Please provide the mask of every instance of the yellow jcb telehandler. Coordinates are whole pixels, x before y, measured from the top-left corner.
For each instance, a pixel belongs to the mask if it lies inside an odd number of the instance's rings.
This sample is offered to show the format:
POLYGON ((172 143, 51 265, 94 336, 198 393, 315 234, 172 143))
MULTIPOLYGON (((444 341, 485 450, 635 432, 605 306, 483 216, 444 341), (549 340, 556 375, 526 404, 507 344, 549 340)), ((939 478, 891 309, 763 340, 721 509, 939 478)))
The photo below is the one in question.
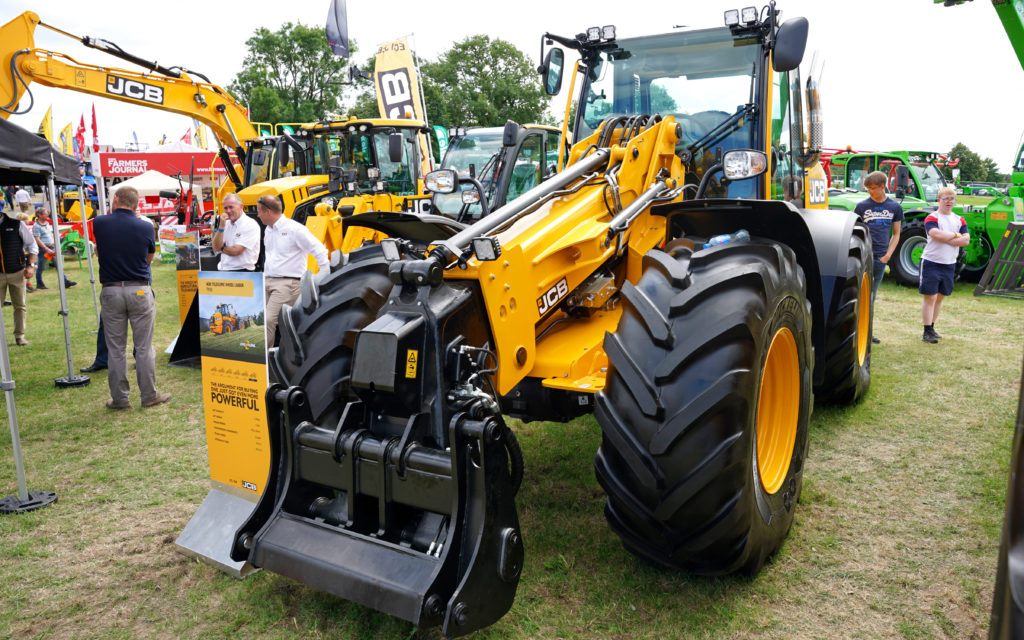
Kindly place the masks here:
MULTIPOLYGON (((596 476, 607 494, 605 515, 627 550, 658 564, 705 574, 755 573, 782 542, 792 524, 802 485, 813 399, 855 402, 870 384, 871 270, 870 238, 852 213, 828 211, 824 174, 816 160, 822 140, 816 86, 808 82, 806 110, 799 71, 809 24, 799 17, 780 25, 774 3, 761 12, 729 12, 725 27, 619 40, 610 26, 571 37, 547 34, 542 74, 549 94, 560 88, 568 47, 581 57, 573 75, 577 108, 568 163, 562 171, 472 224, 452 232, 430 224, 333 258, 330 273, 303 276, 301 300, 280 312, 281 342, 270 354, 270 474, 260 502, 233 538, 231 556, 424 627, 439 625, 447 638, 488 626, 509 611, 523 566, 526 534, 518 522, 515 497, 524 473, 523 455, 503 416, 560 422, 593 411, 604 435, 595 459, 596 476)), ((441 171, 426 178, 434 191, 457 190, 455 172, 441 171)))

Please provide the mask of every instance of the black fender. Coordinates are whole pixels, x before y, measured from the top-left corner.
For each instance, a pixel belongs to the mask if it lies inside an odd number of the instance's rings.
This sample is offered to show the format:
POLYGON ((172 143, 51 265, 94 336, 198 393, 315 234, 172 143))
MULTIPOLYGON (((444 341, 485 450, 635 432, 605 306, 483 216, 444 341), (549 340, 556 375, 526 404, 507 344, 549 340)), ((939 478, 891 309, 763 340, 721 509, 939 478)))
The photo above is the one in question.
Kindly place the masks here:
MULTIPOLYGON (((833 312, 835 296, 846 277, 846 266, 850 237, 858 216, 851 212, 821 209, 798 209, 786 201, 730 199, 705 199, 666 204, 652 208, 651 213, 668 217, 666 242, 682 236, 695 236, 707 238, 745 228, 752 236, 765 237, 789 246, 796 254, 798 262, 805 273, 807 282, 807 298, 811 302, 813 322, 812 343, 817 354, 825 354, 825 329, 829 324, 829 315, 833 312)), ((824 357, 816 357, 813 378, 815 386, 824 378, 824 357)))

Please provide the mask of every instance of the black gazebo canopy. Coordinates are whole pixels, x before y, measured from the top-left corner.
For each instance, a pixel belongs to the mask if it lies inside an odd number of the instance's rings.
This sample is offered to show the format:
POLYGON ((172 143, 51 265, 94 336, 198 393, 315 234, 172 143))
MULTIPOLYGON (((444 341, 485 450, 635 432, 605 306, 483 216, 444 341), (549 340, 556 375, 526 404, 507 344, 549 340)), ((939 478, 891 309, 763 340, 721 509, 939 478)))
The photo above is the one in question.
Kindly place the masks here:
POLYGON ((5 120, 0 119, 0 184, 7 185, 13 184, 42 185, 47 184, 47 176, 52 175, 55 183, 81 185, 78 163, 75 159, 59 152, 45 139, 5 120))

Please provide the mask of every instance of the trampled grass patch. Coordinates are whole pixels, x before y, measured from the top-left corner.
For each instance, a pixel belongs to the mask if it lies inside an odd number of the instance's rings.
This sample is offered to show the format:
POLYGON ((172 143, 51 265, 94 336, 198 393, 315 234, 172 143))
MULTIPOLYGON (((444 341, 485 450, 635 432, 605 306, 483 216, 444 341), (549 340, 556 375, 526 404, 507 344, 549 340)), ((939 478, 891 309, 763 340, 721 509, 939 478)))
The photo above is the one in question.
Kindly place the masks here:
MULTIPOLYGON (((971 285, 959 285, 935 327, 944 337, 938 346, 920 342, 919 294, 885 281, 879 293, 875 330, 884 342, 872 349, 872 389, 857 407, 815 407, 805 487, 790 537, 758 577, 699 578, 657 568, 628 554, 603 519, 604 496, 593 473, 593 455, 602 440, 596 421, 589 416, 566 424, 512 422, 524 451, 527 474, 517 502, 526 548, 526 564, 513 610, 477 638, 968 638, 986 635, 1024 344, 1024 307, 1019 301, 971 297, 971 285)), ((56 289, 29 295, 29 348, 10 347, 17 411, 30 490, 56 490, 59 502, 35 513, 0 517, 0 638, 426 638, 439 636, 264 571, 239 581, 176 551, 173 543, 209 489, 199 371, 166 366, 164 350, 178 331, 173 265, 156 265, 158 387, 175 395, 170 403, 143 411, 133 382, 133 410, 114 413, 102 407, 108 395, 105 374, 94 374, 88 388, 56 389, 52 381, 68 372, 56 289)), ((95 344, 95 317, 84 264, 70 263, 70 276, 82 284, 69 291, 73 371, 91 361, 95 344)), ((16 492, 9 433, 0 429, 0 495, 16 492)), ((2 311, 11 343, 10 307, 2 311)))

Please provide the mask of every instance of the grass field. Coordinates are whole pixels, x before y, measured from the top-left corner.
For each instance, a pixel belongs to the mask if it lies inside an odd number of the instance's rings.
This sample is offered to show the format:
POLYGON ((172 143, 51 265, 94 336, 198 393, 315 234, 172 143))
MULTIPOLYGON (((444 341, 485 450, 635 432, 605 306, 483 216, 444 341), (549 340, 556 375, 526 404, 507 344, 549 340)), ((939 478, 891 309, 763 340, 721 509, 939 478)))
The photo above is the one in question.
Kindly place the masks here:
POLYGON ((215 336, 212 332, 205 332, 201 334, 200 339, 204 349, 210 349, 241 352, 260 350, 265 349, 265 331, 263 325, 254 325, 237 331, 226 332, 215 336))
MULTIPOLYGON (((514 424, 526 458, 526 480, 517 500, 526 548, 526 563, 513 610, 477 638, 983 638, 987 631, 1024 343, 1024 305, 1020 301, 971 297, 972 285, 959 285, 935 328, 946 337, 937 346, 921 342, 918 293, 884 282, 879 293, 871 391, 856 407, 817 407, 813 415, 804 492, 790 536, 772 562, 755 578, 698 578, 657 569, 625 552, 602 518, 603 496, 592 471, 601 432, 591 417, 564 424, 514 424)), ((29 347, 11 347, 16 402, 29 489, 57 491, 58 503, 30 514, 0 516, 0 638, 429 638, 438 636, 263 571, 240 581, 177 552, 172 544, 209 490, 199 371, 165 366, 164 349, 178 331, 173 265, 156 265, 158 387, 175 395, 169 404, 142 410, 133 380, 132 411, 108 412, 102 405, 108 396, 104 374, 81 389, 55 389, 53 380, 68 373, 57 290, 29 294, 29 347)), ((70 276, 82 284, 69 291, 75 371, 93 359, 95 319, 87 276, 72 262, 70 276)), ((0 497, 17 491, 9 433, 0 429, 0 497)), ((11 307, 3 308, 9 344, 13 343, 11 307)))

